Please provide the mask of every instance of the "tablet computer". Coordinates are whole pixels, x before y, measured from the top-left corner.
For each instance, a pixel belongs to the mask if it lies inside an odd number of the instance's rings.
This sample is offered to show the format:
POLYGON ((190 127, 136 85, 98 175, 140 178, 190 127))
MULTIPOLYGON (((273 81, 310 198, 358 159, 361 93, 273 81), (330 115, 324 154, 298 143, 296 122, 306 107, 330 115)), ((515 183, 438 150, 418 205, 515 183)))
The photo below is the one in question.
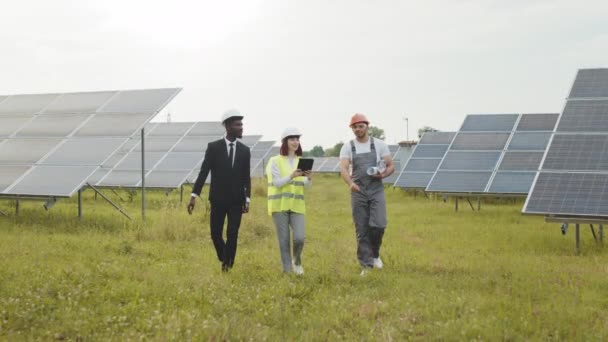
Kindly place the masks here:
POLYGON ((314 159, 308 158, 300 158, 297 167, 297 169, 299 169, 303 171, 307 171, 312 170, 314 159))

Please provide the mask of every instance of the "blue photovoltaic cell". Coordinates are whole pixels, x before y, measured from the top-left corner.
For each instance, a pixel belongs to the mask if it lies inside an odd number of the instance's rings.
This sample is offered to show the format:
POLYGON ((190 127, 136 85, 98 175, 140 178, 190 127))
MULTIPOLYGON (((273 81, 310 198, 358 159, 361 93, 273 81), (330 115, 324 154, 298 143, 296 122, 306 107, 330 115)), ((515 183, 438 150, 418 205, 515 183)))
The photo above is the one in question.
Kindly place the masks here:
POLYGON ((433 179, 426 189, 427 191, 436 192, 452 192, 475 193, 479 193, 484 192, 486 186, 493 172, 478 172, 468 171, 464 172, 442 171, 437 171, 433 179))
POLYGON ((403 173, 398 179, 395 183, 395 186, 399 187, 408 188, 421 188, 423 189, 427 187, 430 181, 434 174, 434 172, 417 173, 411 172, 403 173))
POLYGON ((450 150, 502 150, 504 147, 509 137, 510 133, 458 133, 451 146, 450 145, 450 150))
POLYGON ((551 137, 552 133, 548 132, 544 133, 515 132, 508 146, 508 150, 545 150, 551 137))
POLYGON ((487 170, 492 172, 502 152, 448 152, 445 157, 438 170, 462 170, 483 171, 487 170))
POLYGON ((404 171, 413 172, 420 171, 435 172, 438 166, 442 159, 410 159, 405 167, 404 171))
POLYGON ((530 194, 525 210, 526 213, 548 214, 557 215, 590 216, 595 216, 608 217, 608 174, 586 173, 561 173, 541 172, 530 194))
POLYGON ((497 172, 490 187, 488 192, 493 193, 512 193, 527 194, 529 191, 534 179, 536 172, 497 172))
POLYGON ((585 134, 573 135, 555 134, 551 146, 547 153, 542 169, 547 170, 582 171, 608 171, 608 135, 583 135, 585 134))
POLYGON ((602 69, 588 69, 580 70, 578 73, 570 93, 570 98, 581 98, 588 97, 586 98, 608 97, 608 69, 604 68, 602 69))
POLYGON ((553 131, 558 118, 560 114, 554 113, 550 113, 548 114, 522 114, 522 115, 517 126, 517 131, 553 131))
POLYGON ((534 171, 538 170, 544 153, 542 152, 506 152, 501 161, 499 168, 499 170, 504 171, 534 171))
POLYGON ((448 148, 448 145, 418 145, 412 155, 412 158, 443 158, 448 148))
POLYGON ((573 100, 567 102, 563 113, 560 119, 556 132, 608 132, 608 100, 573 100))
POLYGON ((420 145, 429 144, 440 144, 449 145, 456 133, 454 132, 425 132, 422 137, 418 144, 420 145))
POLYGON ((508 132, 512 131, 519 114, 505 114, 495 115, 487 114, 489 115, 482 114, 480 115, 468 115, 465 120, 460 130, 463 131, 504 131, 508 132))

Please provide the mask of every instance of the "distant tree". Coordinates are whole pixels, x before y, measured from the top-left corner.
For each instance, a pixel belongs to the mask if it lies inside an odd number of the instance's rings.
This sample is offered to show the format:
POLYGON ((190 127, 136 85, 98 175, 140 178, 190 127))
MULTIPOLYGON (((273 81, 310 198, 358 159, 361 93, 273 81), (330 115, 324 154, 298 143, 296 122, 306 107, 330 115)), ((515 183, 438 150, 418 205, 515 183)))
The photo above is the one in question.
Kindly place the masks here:
POLYGON ((325 153, 323 147, 319 145, 317 145, 313 147, 310 152, 311 156, 316 157, 323 157, 325 153))
POLYGON ((429 126, 424 126, 418 129, 418 138, 421 138, 424 133, 427 132, 437 132, 438 130, 433 128, 429 126))
POLYGON ((338 142, 331 148, 326 149, 325 152, 325 156, 328 157, 339 157, 341 149, 344 144, 343 142, 338 142))
POLYGON ((378 127, 370 125, 368 131, 370 136, 379 139, 384 140, 385 138, 384 130, 378 127))

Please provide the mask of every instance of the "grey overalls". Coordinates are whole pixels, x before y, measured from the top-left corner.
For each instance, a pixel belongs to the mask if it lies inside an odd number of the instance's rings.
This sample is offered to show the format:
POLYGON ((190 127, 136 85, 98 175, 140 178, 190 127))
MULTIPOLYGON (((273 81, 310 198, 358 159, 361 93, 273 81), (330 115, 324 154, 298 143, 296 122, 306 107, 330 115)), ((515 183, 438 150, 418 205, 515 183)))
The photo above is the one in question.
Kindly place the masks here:
POLYGON ((377 166, 377 156, 375 148, 374 139, 370 136, 370 152, 357 154, 355 148, 354 141, 350 141, 352 153, 352 173, 354 182, 359 186, 360 192, 351 191, 351 204, 353 219, 355 224, 357 241, 358 245, 357 250, 357 256, 360 263, 363 267, 373 267, 373 258, 379 258, 379 251, 387 222, 384 188, 382 180, 367 175, 367 168, 373 166, 377 166))

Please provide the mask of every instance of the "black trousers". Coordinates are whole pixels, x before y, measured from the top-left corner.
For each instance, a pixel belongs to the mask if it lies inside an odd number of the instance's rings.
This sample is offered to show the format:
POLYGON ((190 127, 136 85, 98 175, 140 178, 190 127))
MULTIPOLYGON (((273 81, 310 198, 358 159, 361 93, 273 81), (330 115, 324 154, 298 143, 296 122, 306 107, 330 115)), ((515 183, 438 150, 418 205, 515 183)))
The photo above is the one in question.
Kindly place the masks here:
POLYGON ((210 222, 211 236, 219 261, 224 265, 230 268, 233 266, 235 258, 237 246, 238 234, 242 216, 242 204, 229 204, 215 203, 211 202, 210 222), (226 217, 228 218, 226 240, 223 239, 223 229, 226 217))

